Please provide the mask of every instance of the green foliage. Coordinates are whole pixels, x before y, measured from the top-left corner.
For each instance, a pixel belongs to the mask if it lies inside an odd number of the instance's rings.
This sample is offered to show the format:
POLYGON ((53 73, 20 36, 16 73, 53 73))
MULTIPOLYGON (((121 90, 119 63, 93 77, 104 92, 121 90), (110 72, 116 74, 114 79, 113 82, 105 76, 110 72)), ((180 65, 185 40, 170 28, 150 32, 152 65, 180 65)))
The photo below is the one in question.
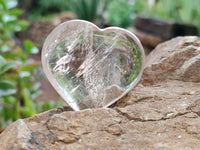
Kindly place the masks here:
POLYGON ((53 10, 58 11, 63 11, 68 9, 69 7, 69 0, 41 0, 38 2, 41 7, 41 9, 42 9, 44 13, 49 13, 47 12, 53 10))
POLYGON ((19 6, 22 7, 26 5, 27 5, 29 14, 30 14, 29 17, 31 20, 35 18, 35 19, 40 17, 43 16, 51 16, 51 14, 53 14, 65 11, 71 11, 75 14, 78 19, 82 19, 90 21, 94 21, 97 19, 99 19, 99 17, 104 8, 104 4, 108 3, 104 0, 40 0, 34 1, 34 0, 27 2, 25 2, 29 4, 24 4, 24 0, 19 0, 20 4, 19 6), (101 5, 101 9, 100 11, 100 7, 101 5))
MULTIPOLYGON (((162 19, 172 20, 185 23, 194 24, 200 28, 200 10, 199 8, 200 0, 191 0, 193 1, 185 0, 28 0, 30 1, 19 0, 21 6, 25 6, 29 12, 29 16, 44 16, 42 15, 49 16, 53 16, 50 14, 65 11, 71 11, 76 14, 77 18, 86 20, 91 21, 102 24, 105 18, 108 25, 114 25, 126 28, 132 25, 132 23, 136 14, 142 14, 146 16, 154 17, 162 19)), ((20 12, 14 11, 15 14, 20 15, 20 12)))
POLYGON ((17 1, 13 0, 0 0, 0 45, 0 128, 5 127, 8 123, 18 119, 22 117, 28 117, 32 116, 40 111, 46 110, 46 108, 50 108, 54 106, 53 104, 49 105, 48 103, 41 105, 33 100, 38 97, 41 92, 39 88, 41 83, 38 83, 33 75, 37 68, 38 68, 38 64, 34 64, 29 58, 28 60, 29 54, 34 54, 38 52, 38 50, 31 41, 27 40, 24 43, 23 49, 16 45, 13 39, 14 33, 20 31, 24 29, 28 26, 28 22, 19 20, 17 17, 23 13, 21 10, 15 8, 17 1))
POLYGON ((107 17, 109 26, 110 25, 114 25, 119 26, 125 28, 126 28, 132 25, 134 12, 133 6, 134 2, 133 0, 132 1, 128 0, 112 0, 109 4, 107 10, 107 12, 106 10, 108 16, 107 17))
POLYGON ((17 20, 17 17, 21 15, 23 12, 21 10, 14 8, 16 9, 11 9, 13 8, 18 4, 13 0, 0 0, 0 20, 1 40, 7 40, 9 39, 11 34, 17 32, 24 30, 29 24, 25 21, 21 21, 17 20))
POLYGON ((96 20, 98 17, 98 10, 100 2, 100 0, 71 0, 70 7, 71 10, 76 14, 77 18, 85 20, 92 21, 96 20))
POLYGON ((31 41, 27 40, 24 42, 24 47, 28 54, 37 54, 39 51, 40 50, 36 47, 34 45, 31 41))
POLYGON ((107 16, 108 24, 120 26, 125 28, 129 26, 130 26, 134 19, 134 15, 137 14, 161 19, 170 20, 178 22, 192 24, 197 25, 198 28, 199 26, 199 32, 200 30, 200 10, 199 8, 200 0, 191 0, 193 1, 185 0, 113 0, 111 1, 110 1, 109 5, 106 11, 107 12, 107 16))
POLYGON ((32 15, 32 14, 37 16, 46 15, 58 12, 64 11, 69 9, 69 1, 71 0, 35 0, 37 1, 33 0, 30 0, 26 1, 22 0, 18 0, 19 2, 19 7, 26 9, 30 12, 30 15, 32 15))

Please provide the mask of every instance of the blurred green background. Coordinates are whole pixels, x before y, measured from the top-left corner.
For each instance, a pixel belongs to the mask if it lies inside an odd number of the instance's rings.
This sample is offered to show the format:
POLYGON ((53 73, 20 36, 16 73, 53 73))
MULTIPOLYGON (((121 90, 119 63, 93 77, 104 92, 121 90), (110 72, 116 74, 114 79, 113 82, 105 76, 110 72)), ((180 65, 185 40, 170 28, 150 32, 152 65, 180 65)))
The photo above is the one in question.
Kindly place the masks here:
MULTIPOLYGON (((0 129, 5 127, 10 123, 18 119, 32 116, 36 114, 52 108, 62 106, 63 102, 59 98, 49 99, 44 96, 40 97, 41 94, 47 93, 50 91, 43 91, 41 83, 45 78, 41 68, 40 54, 42 43, 49 32, 50 28, 44 35, 40 30, 47 29, 49 22, 55 21, 55 17, 63 13, 67 12, 68 18, 73 19, 77 18, 87 20, 93 22, 101 27, 113 26, 117 26, 125 28, 132 27, 135 19, 137 15, 142 15, 147 17, 160 19, 162 20, 194 25, 200 30, 200 0, 0 0, 0 129), (34 30, 37 30, 36 34, 29 38, 31 26, 40 26, 34 30), (41 36, 43 36, 41 44, 34 40, 41 36), (43 22, 44 25, 42 29, 40 27, 43 22)), ((61 21, 66 21, 65 19, 61 21)))
POLYGON ((69 11, 73 12, 76 16, 76 18, 82 19, 90 21, 95 21, 99 20, 100 23, 106 23, 109 25, 114 25, 126 28, 127 27, 131 26, 135 16, 138 14, 161 19, 181 22, 182 23, 194 24, 198 26, 200 25, 200 0, 190 0, 192 1, 186 0, 36 0, 38 1, 30 0, 19 0, 19 6, 27 11, 27 15, 30 20, 33 20, 42 16, 48 16, 58 12, 69 11))

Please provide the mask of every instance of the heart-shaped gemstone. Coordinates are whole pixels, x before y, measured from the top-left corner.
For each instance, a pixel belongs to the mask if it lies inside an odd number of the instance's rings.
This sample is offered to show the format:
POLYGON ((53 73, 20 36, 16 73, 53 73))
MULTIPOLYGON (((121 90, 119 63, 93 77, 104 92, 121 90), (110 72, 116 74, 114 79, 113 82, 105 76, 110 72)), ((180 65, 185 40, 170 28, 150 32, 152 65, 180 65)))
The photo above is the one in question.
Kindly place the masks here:
POLYGON ((48 79, 56 90, 71 107, 75 110, 79 110, 87 108, 92 108, 107 107, 117 101, 135 86, 139 80, 142 74, 144 58, 144 52, 141 44, 135 35, 128 31, 117 27, 111 27, 103 29, 100 29, 95 25, 89 22, 81 20, 73 20, 61 24, 58 26, 50 33, 45 42, 42 51, 42 62, 45 73, 48 79))

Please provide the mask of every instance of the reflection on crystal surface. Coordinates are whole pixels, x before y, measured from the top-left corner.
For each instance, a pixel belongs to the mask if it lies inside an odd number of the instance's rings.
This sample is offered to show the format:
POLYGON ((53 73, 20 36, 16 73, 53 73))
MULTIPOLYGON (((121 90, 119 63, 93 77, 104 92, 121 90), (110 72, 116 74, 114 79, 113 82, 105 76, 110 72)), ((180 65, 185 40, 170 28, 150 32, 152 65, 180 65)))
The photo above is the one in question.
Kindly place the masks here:
POLYGON ((84 21, 75 20, 61 25, 50 34, 45 43, 43 50, 43 66, 49 79, 55 88, 74 110, 78 110, 86 108, 96 108, 108 106, 110 105, 131 89, 138 79, 138 77, 142 70, 143 54, 143 50, 140 44, 132 36, 129 32, 118 28, 108 28, 102 31, 92 24, 84 21))

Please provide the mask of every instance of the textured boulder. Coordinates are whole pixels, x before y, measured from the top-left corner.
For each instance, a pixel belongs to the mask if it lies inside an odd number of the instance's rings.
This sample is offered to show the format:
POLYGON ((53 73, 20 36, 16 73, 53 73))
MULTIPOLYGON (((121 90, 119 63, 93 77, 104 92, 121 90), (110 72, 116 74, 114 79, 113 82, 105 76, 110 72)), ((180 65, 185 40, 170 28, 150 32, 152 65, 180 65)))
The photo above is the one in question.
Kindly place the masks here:
POLYGON ((190 37, 179 37, 169 41, 163 43, 157 46, 147 58, 143 76, 142 80, 142 84, 149 85, 163 81, 169 79, 174 79, 182 81, 191 82, 200 82, 200 38, 192 36, 188 36, 190 37))
POLYGON ((200 146, 200 66, 199 61, 200 49, 200 39, 196 37, 179 37, 159 45, 147 58, 147 63, 145 67, 143 76, 140 84, 120 100, 109 108, 95 109, 88 109, 77 112, 72 111, 67 107, 60 108, 51 110, 26 119, 21 119, 8 126, 0 136, 0 150, 54 150, 83 150, 88 149, 92 150, 101 149, 115 149, 124 150, 131 149, 150 150, 154 149, 171 150, 198 150, 200 146))

